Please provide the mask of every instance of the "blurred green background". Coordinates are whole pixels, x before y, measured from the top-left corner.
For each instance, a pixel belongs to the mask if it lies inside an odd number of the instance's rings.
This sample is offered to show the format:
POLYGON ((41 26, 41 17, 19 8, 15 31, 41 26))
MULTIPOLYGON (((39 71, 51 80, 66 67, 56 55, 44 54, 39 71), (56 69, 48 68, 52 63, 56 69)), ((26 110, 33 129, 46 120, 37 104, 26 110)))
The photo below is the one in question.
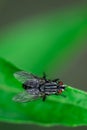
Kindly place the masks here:
MULTIPOLYGON (((13 1, 9 0, 5 1, 6 0, 1 0, 0 3, 0 57, 2 57, 16 65, 18 67, 22 69, 33 73, 41 76, 43 72, 46 72, 48 77, 50 78, 54 78, 58 77, 64 81, 67 84, 87 91, 87 85, 86 81, 87 77, 87 67, 86 69, 87 63, 87 8, 87 0, 48 0, 44 1, 36 0, 38 1, 32 0, 24 0, 26 1, 18 0, 13 1)), ((44 130, 45 129, 51 130, 62 129, 60 130, 67 129, 81 129, 84 127, 72 128, 59 127, 45 128, 41 127, 32 125, 18 125, 3 123, 0 124, 0 129, 4 130, 5 129, 12 129, 17 130, 22 129, 20 130, 29 129, 40 129, 44 130)), ((86 129, 85 126, 84 129, 86 129)))

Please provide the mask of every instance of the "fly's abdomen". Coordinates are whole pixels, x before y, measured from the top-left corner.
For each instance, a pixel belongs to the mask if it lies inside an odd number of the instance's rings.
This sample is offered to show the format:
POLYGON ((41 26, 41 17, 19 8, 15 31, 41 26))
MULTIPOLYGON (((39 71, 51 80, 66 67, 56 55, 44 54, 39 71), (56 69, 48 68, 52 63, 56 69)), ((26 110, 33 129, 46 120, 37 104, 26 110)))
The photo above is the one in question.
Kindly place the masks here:
POLYGON ((39 85, 38 80, 28 80, 23 84, 23 88, 26 89, 33 88, 37 88, 39 85))

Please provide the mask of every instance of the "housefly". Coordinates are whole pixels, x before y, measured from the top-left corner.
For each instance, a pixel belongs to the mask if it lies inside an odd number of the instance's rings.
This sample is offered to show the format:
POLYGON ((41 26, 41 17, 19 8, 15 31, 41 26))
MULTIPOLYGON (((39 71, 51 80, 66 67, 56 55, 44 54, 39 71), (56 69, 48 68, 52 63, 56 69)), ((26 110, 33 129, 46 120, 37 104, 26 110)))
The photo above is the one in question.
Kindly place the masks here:
POLYGON ((63 82, 58 79, 51 80, 47 79, 45 73, 42 78, 36 76, 30 73, 28 73, 24 71, 20 71, 15 73, 14 72, 14 76, 17 80, 21 82, 24 89, 24 91, 18 94, 14 97, 13 98, 14 101, 19 102, 27 102, 35 100, 41 97, 42 97, 43 101, 45 101, 46 97, 46 96, 54 94, 57 95, 61 94, 65 89, 65 85, 63 85, 63 82))

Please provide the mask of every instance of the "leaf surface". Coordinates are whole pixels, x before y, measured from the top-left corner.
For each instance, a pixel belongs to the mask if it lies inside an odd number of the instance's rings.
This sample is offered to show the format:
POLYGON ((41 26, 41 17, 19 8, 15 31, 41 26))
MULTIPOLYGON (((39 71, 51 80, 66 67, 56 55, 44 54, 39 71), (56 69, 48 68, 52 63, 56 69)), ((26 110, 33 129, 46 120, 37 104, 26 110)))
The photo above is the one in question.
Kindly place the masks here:
POLYGON ((25 103, 17 103, 12 100, 13 97, 20 92, 24 91, 23 90, 20 83, 13 77, 14 72, 16 72, 20 70, 21 69, 19 69, 10 63, 0 58, 0 120, 3 121, 17 123, 32 123, 41 125, 46 126, 58 125, 69 126, 76 126, 87 125, 87 93, 77 89, 67 86, 66 90, 62 93, 67 96, 66 97, 53 95, 47 97, 46 101, 44 102, 40 99, 31 102, 25 103))

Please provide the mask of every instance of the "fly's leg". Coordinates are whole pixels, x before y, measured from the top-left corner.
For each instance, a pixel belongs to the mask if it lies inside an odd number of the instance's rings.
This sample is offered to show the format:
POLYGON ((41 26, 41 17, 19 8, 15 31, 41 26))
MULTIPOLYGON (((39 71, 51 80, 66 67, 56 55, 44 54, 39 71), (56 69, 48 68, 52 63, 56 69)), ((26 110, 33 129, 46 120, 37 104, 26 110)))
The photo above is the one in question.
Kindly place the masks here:
POLYGON ((46 78, 46 74, 44 73, 43 73, 43 80, 44 78, 45 82, 48 82, 51 81, 46 78))
POLYGON ((46 77, 46 73, 44 71, 43 73, 43 79, 47 80, 46 77))
POLYGON ((46 77, 46 73, 44 71, 43 75, 43 79, 46 81, 47 81, 46 77))
POLYGON ((46 95, 44 93, 43 100, 44 102, 46 99, 46 95))
POLYGON ((55 93, 55 95, 58 95, 58 93, 55 93))

